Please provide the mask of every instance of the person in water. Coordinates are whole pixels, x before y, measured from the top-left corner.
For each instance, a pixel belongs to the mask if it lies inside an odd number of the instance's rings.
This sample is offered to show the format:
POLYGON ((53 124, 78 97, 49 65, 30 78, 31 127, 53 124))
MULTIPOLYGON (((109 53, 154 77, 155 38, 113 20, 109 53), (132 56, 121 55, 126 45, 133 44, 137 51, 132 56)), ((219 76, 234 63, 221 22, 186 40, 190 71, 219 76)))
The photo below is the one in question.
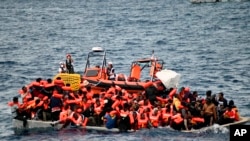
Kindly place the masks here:
POLYGON ((68 73, 74 73, 73 62, 73 60, 70 54, 67 54, 66 59, 66 68, 68 73))
POLYGON ((114 67, 113 66, 112 62, 108 62, 107 73, 109 81, 110 80, 115 80, 116 76, 114 67))

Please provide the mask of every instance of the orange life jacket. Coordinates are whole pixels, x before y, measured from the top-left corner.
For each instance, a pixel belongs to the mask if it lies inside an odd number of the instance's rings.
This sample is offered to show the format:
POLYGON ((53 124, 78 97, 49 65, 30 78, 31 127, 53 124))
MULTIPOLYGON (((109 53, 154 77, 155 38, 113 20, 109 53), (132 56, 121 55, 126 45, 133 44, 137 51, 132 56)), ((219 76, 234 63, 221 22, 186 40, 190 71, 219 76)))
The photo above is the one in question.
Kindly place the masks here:
POLYGON ((234 110, 228 111, 230 110, 226 110, 223 115, 226 116, 231 119, 235 119, 236 115, 235 111, 234 110))
POLYGON ((56 79, 52 82, 54 82, 54 85, 56 85, 60 87, 66 86, 65 85, 65 84, 63 80, 58 80, 56 79))
POLYGON ((172 119, 175 123, 180 124, 182 121, 183 123, 183 118, 182 118, 180 113, 175 114, 177 115, 172 116, 172 119))
POLYGON ((240 116, 237 108, 232 108, 233 111, 235 111, 235 120, 238 121, 240 120, 240 116))
POLYGON ((146 128, 148 126, 148 122, 149 120, 146 114, 144 112, 144 116, 145 115, 143 119, 142 120, 141 115, 140 112, 137 116, 138 122, 138 126, 139 130, 141 128, 146 128))
POLYGON ((198 123, 204 123, 205 119, 204 121, 204 118, 198 117, 192 117, 191 120, 191 122, 195 124, 198 123))

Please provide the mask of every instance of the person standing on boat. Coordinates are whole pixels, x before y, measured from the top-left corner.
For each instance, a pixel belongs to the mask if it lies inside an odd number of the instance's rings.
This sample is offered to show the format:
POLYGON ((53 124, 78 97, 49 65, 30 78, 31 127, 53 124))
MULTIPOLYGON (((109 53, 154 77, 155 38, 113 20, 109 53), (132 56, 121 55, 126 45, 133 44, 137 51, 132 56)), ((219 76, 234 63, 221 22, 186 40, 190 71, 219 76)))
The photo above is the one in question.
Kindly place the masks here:
POLYGON ((70 54, 67 54, 66 57, 66 68, 68 73, 74 73, 73 62, 73 60, 70 54))
POLYGON ((113 63, 112 62, 108 62, 107 72, 106 72, 108 76, 108 80, 115 80, 116 76, 114 66, 113 68, 113 63))

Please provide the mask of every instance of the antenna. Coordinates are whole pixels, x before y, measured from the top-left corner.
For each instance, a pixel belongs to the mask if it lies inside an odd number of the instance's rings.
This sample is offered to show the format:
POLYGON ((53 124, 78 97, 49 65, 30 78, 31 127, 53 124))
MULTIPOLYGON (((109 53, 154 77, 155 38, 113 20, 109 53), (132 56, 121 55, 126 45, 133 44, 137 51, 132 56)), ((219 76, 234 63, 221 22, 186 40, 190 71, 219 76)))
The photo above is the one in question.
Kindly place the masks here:
POLYGON ((152 50, 152 54, 151 59, 154 59, 154 50, 152 50))

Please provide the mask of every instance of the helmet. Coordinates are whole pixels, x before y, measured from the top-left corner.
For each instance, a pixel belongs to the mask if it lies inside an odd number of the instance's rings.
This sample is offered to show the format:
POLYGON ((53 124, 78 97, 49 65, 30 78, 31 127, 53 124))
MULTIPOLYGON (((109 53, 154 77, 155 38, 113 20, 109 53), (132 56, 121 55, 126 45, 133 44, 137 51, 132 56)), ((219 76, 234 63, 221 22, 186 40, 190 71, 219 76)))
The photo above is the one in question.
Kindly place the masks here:
POLYGON ((113 65, 112 64, 111 60, 110 62, 107 63, 109 64, 113 65))
POLYGON ((66 57, 70 56, 71 58, 71 55, 69 54, 67 54, 66 57))

